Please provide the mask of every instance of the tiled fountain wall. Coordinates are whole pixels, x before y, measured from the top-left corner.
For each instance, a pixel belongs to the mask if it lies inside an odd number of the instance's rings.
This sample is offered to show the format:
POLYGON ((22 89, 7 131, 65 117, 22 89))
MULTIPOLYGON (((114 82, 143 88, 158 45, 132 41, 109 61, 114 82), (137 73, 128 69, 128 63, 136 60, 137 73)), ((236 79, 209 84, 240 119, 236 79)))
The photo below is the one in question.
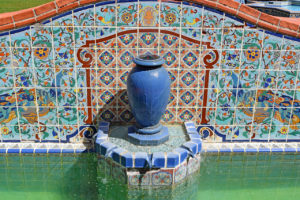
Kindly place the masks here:
POLYGON ((74 0, 62 1, 58 0, 35 9, 3 18, 0 22, 0 30, 12 28, 1 33, 0 38, 0 106, 1 141, 78 142, 91 137, 100 121, 133 122, 126 94, 126 78, 133 65, 132 60, 136 55, 150 52, 160 54, 165 60, 165 66, 169 72, 172 83, 169 104, 162 120, 167 123, 182 122, 192 120, 199 126, 199 132, 209 141, 289 141, 300 140, 300 69, 299 65, 300 53, 299 27, 264 14, 233 1, 195 1, 194 4, 185 2, 135 1, 113 1, 98 2, 94 0, 78 1, 74 0), (20 29, 11 29, 25 24, 30 24, 20 29), (83 7, 79 4, 92 3, 83 7))

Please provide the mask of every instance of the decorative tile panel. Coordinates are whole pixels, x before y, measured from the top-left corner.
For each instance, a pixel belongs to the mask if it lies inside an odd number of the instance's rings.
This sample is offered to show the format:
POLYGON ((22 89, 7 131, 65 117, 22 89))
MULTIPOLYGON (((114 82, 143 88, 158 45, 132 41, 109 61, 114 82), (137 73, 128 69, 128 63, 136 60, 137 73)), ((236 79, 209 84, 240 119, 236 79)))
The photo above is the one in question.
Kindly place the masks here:
POLYGON ((300 106, 299 80, 300 40, 247 25, 244 21, 214 9, 188 2, 126 1, 120 0, 96 3, 75 9, 54 17, 45 23, 40 23, 0 34, 0 105, 1 141, 6 142, 12 141, 61 142, 81 142, 87 138, 84 132, 93 132, 93 128, 86 128, 101 121, 134 122, 126 93, 126 81, 129 72, 134 65, 132 59, 138 55, 148 53, 155 53, 163 56, 171 81, 171 92, 168 106, 162 120, 166 123, 182 122, 193 119, 201 130, 204 126, 208 131, 202 136, 208 141, 292 141, 299 140, 300 117, 298 110, 300 106))

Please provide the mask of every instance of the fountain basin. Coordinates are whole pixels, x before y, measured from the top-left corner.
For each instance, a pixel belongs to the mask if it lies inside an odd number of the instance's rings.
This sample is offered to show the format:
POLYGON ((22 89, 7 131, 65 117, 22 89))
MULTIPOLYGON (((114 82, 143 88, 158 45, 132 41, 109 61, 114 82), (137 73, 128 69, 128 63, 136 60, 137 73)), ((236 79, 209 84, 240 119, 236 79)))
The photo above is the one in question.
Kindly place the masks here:
POLYGON ((130 186, 145 185, 160 185, 157 179, 161 179, 163 176, 169 183, 162 183, 162 185, 166 185, 178 183, 190 174, 196 171, 200 168, 200 153, 202 146, 202 141, 199 134, 197 132, 193 122, 186 122, 184 126, 178 125, 167 125, 169 132, 169 140, 163 144, 154 147, 150 145, 144 146, 136 145, 130 142, 126 136, 128 126, 116 125, 111 125, 107 122, 105 126, 100 126, 95 139, 96 150, 98 154, 99 164, 107 175, 113 175, 113 171, 117 171, 122 174, 119 178, 121 182, 127 182, 130 186), (135 180, 139 177, 139 181, 135 180))

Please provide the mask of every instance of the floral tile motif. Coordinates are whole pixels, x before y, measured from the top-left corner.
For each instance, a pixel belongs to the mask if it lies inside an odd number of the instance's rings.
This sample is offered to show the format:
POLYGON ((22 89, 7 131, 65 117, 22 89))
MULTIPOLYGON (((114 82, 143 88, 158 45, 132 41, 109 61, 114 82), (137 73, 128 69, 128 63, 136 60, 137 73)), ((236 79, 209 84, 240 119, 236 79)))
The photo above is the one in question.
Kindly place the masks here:
POLYGON ((97 63, 98 67, 103 68, 115 68, 116 66, 116 50, 114 49, 99 49, 97 52, 97 63))
POLYGON ((20 132, 21 140, 24 141, 38 141, 38 142, 40 141, 39 126, 23 125, 21 126, 20 127, 20 132))
POLYGON ((11 61, 11 53, 9 48, 5 48, 5 45, 4 47, 0 47, 0 67, 6 67, 4 66, 10 65, 11 61))
POLYGON ((58 106, 69 106, 76 105, 77 101, 77 94, 75 90, 74 89, 72 90, 68 88, 57 88, 57 96, 58 106))
MULTIPOLYGON (((281 61, 281 52, 279 51, 272 51, 266 50, 260 53, 262 54, 261 56, 260 67, 261 69, 272 70, 280 69, 281 61)), ((255 63, 259 63, 260 62, 256 61, 255 63)), ((252 59, 249 59, 249 63, 250 61, 252 59)), ((254 59, 257 60, 258 60, 259 59, 254 59)))
POLYGON ((152 185, 157 185, 155 186, 164 185, 172 185, 173 181, 173 170, 169 169, 171 170, 164 169, 160 169, 159 171, 152 174, 152 185))
POLYGON ((117 44, 118 48, 133 48, 137 47, 138 35, 136 29, 128 28, 126 28, 122 27, 118 29, 117 38, 117 44))
POLYGON ((0 83, 1 87, 9 88, 10 87, 14 87, 14 86, 13 69, 9 68, 0 68, 0 83))
POLYGON ((179 75, 179 87, 182 88, 197 88, 198 86, 198 71, 194 70, 180 70, 179 75))
POLYGON ((242 44, 243 36, 244 29, 240 28, 238 29, 228 28, 224 28, 223 31, 223 41, 222 48, 225 49, 240 49, 242 44))
POLYGON ((58 114, 59 118, 58 118, 60 126, 61 125, 74 125, 78 124, 77 116, 78 116, 77 112, 77 108, 71 107, 58 107, 57 110, 58 110, 58 114))
POLYGON ((138 16, 137 9, 137 2, 133 2, 135 3, 126 3, 118 4, 117 11, 118 14, 117 19, 117 25, 120 26, 137 26, 137 14, 138 16))
POLYGON ((77 69, 76 79, 77 81, 77 88, 83 88, 87 87, 86 79, 87 75, 86 73, 86 69, 77 69))
POLYGON ((109 122, 116 121, 117 119, 117 109, 113 108, 105 108, 101 109, 99 113, 100 121, 105 121, 109 122))
POLYGON ((14 126, 2 125, 0 126, 0 130, 1 136, 3 141, 12 141, 16 142, 20 141, 21 137, 20 139, 20 133, 19 126, 14 126))
POLYGON ((75 81, 75 70, 73 69, 55 69, 56 83, 56 87, 66 87, 71 88, 75 87, 76 82, 75 81))
POLYGON ((233 143, 235 141, 250 141, 250 137, 252 136, 251 131, 252 133, 251 124, 247 126, 237 126, 238 130, 239 131, 235 131, 232 135, 232 139, 233 143))
POLYGON ((153 2, 141 2, 143 3, 139 3, 139 20, 138 25, 144 27, 158 27, 159 25, 159 3, 153 2))
POLYGON ((283 70, 297 70, 300 58, 300 52, 298 51, 281 51, 281 57, 280 62, 281 64, 280 69, 283 70))
POLYGON ((195 49, 200 48, 201 34, 201 30, 199 29, 191 29, 193 28, 188 29, 182 28, 181 33, 182 34, 181 39, 181 48, 190 48, 195 49))
POLYGON ((60 135, 61 129, 59 126, 39 126, 39 135, 41 142, 49 142, 47 141, 54 142, 59 142, 60 135))
POLYGON ((94 27, 75 27, 74 30, 75 45, 76 47, 80 47, 84 45, 89 41, 90 45, 93 45, 95 42, 95 37, 96 31, 94 27))
POLYGON ((243 41, 244 39, 243 45, 243 49, 258 49, 258 50, 262 49, 263 36, 263 32, 259 30, 251 29, 245 29, 244 32, 244 36, 243 41))
POLYGON ((166 123, 174 123, 176 120, 176 109, 174 108, 167 108, 163 116, 162 115, 162 120, 166 123))
POLYGON ((199 55, 199 50, 182 50, 180 55, 181 61, 181 68, 190 69, 198 69, 199 67, 199 60, 197 55, 199 55))
MULTIPOLYGON (((59 128, 56 132, 59 138, 60 142, 64 142, 68 141, 68 136, 75 132, 77 129, 78 131, 78 125, 74 125, 70 126, 66 124, 67 125, 59 126, 59 128)), ((77 141, 69 141, 72 142, 79 142, 77 141)))
POLYGON ((15 86, 18 87, 31 87, 35 86, 35 81, 33 69, 29 68, 16 68, 14 69, 15 77, 15 86))
POLYGON ((159 36, 158 38, 159 34, 158 33, 150 32, 139 32, 139 40, 137 41, 139 41, 138 45, 139 43, 139 48, 154 48, 158 47, 158 42, 159 36))
POLYGON ((218 125, 233 125, 234 121, 234 119, 233 117, 235 113, 235 109, 231 107, 228 107, 228 104, 225 104, 224 106, 220 108, 218 107, 216 111, 219 114, 217 115, 216 116, 215 123, 218 125))
POLYGON ((179 66, 178 59, 180 54, 178 50, 170 49, 163 49, 160 51, 160 55, 164 58, 165 62, 165 67, 170 68, 177 68, 179 66))
MULTIPOLYGON (((161 48, 178 48, 180 44, 179 41, 180 43, 180 37, 176 34, 169 34, 165 32, 161 32, 160 35, 160 44, 161 48)), ((176 31, 172 30, 167 30, 173 32, 175 32, 176 33, 180 31, 176 29, 174 30, 176 31)))
POLYGON ((192 107, 196 105, 197 100, 197 96, 198 90, 196 89, 179 89, 179 97, 178 106, 183 107, 192 107))
POLYGON ((120 107, 118 110, 119 121, 128 123, 132 122, 131 123, 135 121, 134 117, 130 109, 125 107, 120 107))
POLYGON ((100 4, 100 6, 98 6, 96 5, 95 21, 97 26, 116 26, 116 8, 115 3, 114 1, 112 5, 111 3, 113 2, 108 2, 105 4, 100 4))
POLYGON ((202 6, 198 5, 197 4, 197 8, 196 5, 190 6, 183 4, 182 7, 182 27, 194 27, 198 28, 202 26, 202 16, 203 10, 202 6))
POLYGON ((31 53, 32 49, 26 48, 12 48, 12 65, 15 67, 32 67, 32 57, 31 53))
POLYGON ((277 76, 277 72, 273 71, 261 71, 259 77, 259 87, 263 89, 275 89, 276 87, 277 76))
POLYGON ((180 122, 193 121, 196 117, 196 109, 192 108, 179 108, 178 111, 178 115, 177 120, 180 122))
POLYGON ((287 137, 287 135, 289 132, 290 131, 288 126, 277 126, 275 123, 271 125, 270 130, 271 128, 270 132, 269 139, 270 142, 276 140, 286 141, 287 137))
POLYGON ((205 7, 203 17, 203 27, 208 28, 221 28, 224 20, 224 13, 221 12, 207 7, 205 7))
POLYGON ((153 54, 157 54, 158 56, 158 51, 159 53, 158 49, 150 49, 146 48, 148 49, 139 49, 138 51, 138 55, 153 54))
POLYGON ((77 93, 77 101, 78 107, 87 107, 88 105, 87 100, 88 102, 87 98, 88 94, 87 96, 87 89, 75 89, 75 90, 77 93))
POLYGON ((116 70, 112 69, 106 69, 108 70, 102 69, 100 69, 98 75, 98 86, 102 88, 116 88, 117 81, 116 78, 116 70))
POLYGON ((74 41, 73 36, 74 30, 73 26, 69 26, 67 27, 64 26, 60 27, 53 27, 53 44, 55 48, 60 47, 67 47, 69 48, 74 46, 74 41))
POLYGON ((47 47, 51 48, 52 46, 52 37, 53 37, 51 28, 49 27, 36 26, 32 26, 31 29, 31 34, 32 46, 37 47, 47 47))
POLYGON ((161 22, 161 26, 166 27, 180 27, 181 15, 181 4, 179 3, 166 3, 162 2, 161 4, 161 8, 160 12, 161 16, 160 15, 161 22))
POLYGON ((282 45, 282 50, 299 50, 300 48, 299 39, 298 42, 295 42, 295 40, 291 40, 293 39, 288 36, 284 36, 283 42, 282 45))
POLYGON ((25 124, 37 125, 38 121, 38 117, 37 108, 32 106, 27 106, 27 104, 25 108, 25 106, 19 106, 18 109, 18 115, 20 122, 18 123, 26 125, 25 124))
POLYGON ((10 43, 9 32, 4 33, 0 34, 0 48, 5 47, 9 47, 10 45, 10 43))
POLYGON ((117 55, 118 63, 118 68, 123 70, 123 68, 130 68, 135 66, 133 60, 137 55, 137 53, 135 49, 129 49, 125 48, 127 49, 119 49, 118 52, 118 57, 117 55))
POLYGON ((279 71, 277 74, 277 89, 288 89, 287 93, 288 92, 294 92, 291 90, 295 90, 295 81, 297 77, 297 71, 279 71))
POLYGON ((270 32, 266 31, 265 31, 263 43, 263 49, 266 50, 270 51, 273 50, 281 50, 282 46, 283 38, 282 36, 278 34, 274 34, 270 32))
POLYGON ((136 186, 143 185, 141 186, 151 185, 151 173, 141 174, 138 172, 127 172, 128 177, 128 181, 129 185, 136 186))
POLYGON ((116 106, 117 104, 117 100, 116 96, 117 92, 115 89, 102 89, 98 90, 98 105, 102 107, 103 106, 108 106, 106 105, 112 106, 116 106))
POLYGON ((16 47, 28 48, 32 46, 31 43, 31 38, 30 31, 29 27, 25 27, 14 31, 10 31, 11 43, 11 47, 13 47, 18 48, 16 47))
POLYGON ((74 10, 73 21, 74 19, 74 25, 77 26, 93 26, 94 24, 94 7, 95 6, 91 5, 89 6, 88 6, 74 10))
POLYGON ((53 55, 52 48, 42 47, 37 47, 39 48, 34 48, 32 49, 33 53, 33 58, 34 66, 37 67, 53 67, 52 60, 53 62, 53 55))
POLYGON ((47 68, 36 68, 35 70, 35 74, 37 81, 37 86, 44 87, 54 87, 55 85, 55 74, 53 69, 47 68))
POLYGON ((239 50, 223 50, 221 56, 221 68, 224 69, 229 69, 238 70, 240 66, 240 59, 241 51, 239 50))
POLYGON ((222 29, 212 29, 204 28, 206 29, 202 29, 202 47, 203 49, 204 44, 205 46, 204 41, 209 43, 214 49, 221 49, 221 47, 222 29))
POLYGON ((56 48, 55 49, 55 55, 54 60, 55 68, 74 68, 75 63, 74 54, 74 50, 73 48, 63 47, 58 47, 56 48))

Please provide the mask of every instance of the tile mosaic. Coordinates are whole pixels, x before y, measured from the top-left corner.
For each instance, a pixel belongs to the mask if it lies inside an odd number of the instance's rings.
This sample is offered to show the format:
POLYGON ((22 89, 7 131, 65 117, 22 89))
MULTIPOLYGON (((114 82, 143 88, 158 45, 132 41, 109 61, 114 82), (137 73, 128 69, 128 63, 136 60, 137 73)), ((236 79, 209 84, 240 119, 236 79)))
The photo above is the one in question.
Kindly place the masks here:
POLYGON ((60 126, 61 125, 74 125, 78 124, 77 116, 78 116, 77 112, 77 108, 71 107, 59 107, 57 108, 58 114, 58 118, 60 126))
POLYGON ((138 26, 143 27, 158 27, 159 25, 159 7, 160 7, 159 3, 149 1, 151 2, 143 2, 138 4, 139 8, 139 14, 138 18, 139 18, 138 22, 138 26))
POLYGON ((65 47, 56 47, 58 48, 54 48, 54 64, 55 68, 74 68, 75 64, 74 54, 74 50, 73 48, 65 47))
POLYGON ((197 99, 197 94, 198 90, 196 89, 179 89, 179 94, 178 92, 179 97, 178 104, 179 107, 194 107, 196 105, 197 99))
POLYGON ((44 87, 54 87, 55 85, 55 74, 53 69, 47 68, 36 68, 35 70, 34 68, 35 74, 35 76, 37 80, 37 86, 44 87))
POLYGON ((177 119, 179 122, 192 121, 196 118, 196 109, 194 108, 179 108, 178 111, 178 117, 177 119))
POLYGON ((195 5, 191 6, 183 4, 182 7, 182 22, 181 26, 184 27, 193 27, 198 28, 202 26, 202 21, 203 7, 200 5, 195 5))
POLYGON ((138 42, 140 38, 137 37, 139 37, 136 29, 132 28, 126 28, 122 27, 118 29, 117 34, 117 47, 120 48, 134 48, 138 46, 138 42))
POLYGON ((163 48, 178 48, 180 44, 180 40, 179 31, 178 29, 172 29, 168 30, 162 29, 160 35, 160 47, 163 48))
POLYGON ((203 49, 206 44, 203 42, 209 43, 209 45, 215 49, 221 49, 221 43, 222 33, 222 29, 216 29, 218 28, 211 29, 207 28, 203 28, 202 31, 202 40, 201 38, 202 43, 201 44, 203 49))
POLYGON ((128 176, 128 184, 134 186, 143 185, 141 186, 151 185, 151 175, 150 173, 142 174, 138 173, 140 172, 135 172, 135 171, 133 172, 129 171, 131 172, 127 172, 128 176))
POLYGON ((199 60, 197 56, 200 53, 199 50, 194 50, 195 49, 191 50, 182 50, 180 54, 180 67, 186 69, 198 69, 199 67, 199 60))
POLYGON ((223 31, 223 39, 222 48, 225 49, 241 49, 241 47, 243 39, 244 29, 240 28, 236 29, 237 28, 224 28, 223 31))
POLYGON ((15 86, 14 85, 13 69, 9 68, 0 68, 0 83, 1 87, 7 88, 15 86))
POLYGON ((20 106, 36 106, 36 89, 34 88, 25 88, 27 89, 20 88, 22 89, 16 90, 17 100, 17 105, 20 106))
POLYGON ((168 102, 168 106, 171 107, 175 107, 177 104, 178 103, 176 99, 177 99, 178 93, 178 89, 171 89, 169 98, 168 102))
POLYGON ((20 132, 18 124, 14 124, 16 125, 2 125, 0 130, 3 142, 4 141, 9 141, 16 142, 20 141, 20 132))
POLYGON ((181 3, 168 3, 162 2, 160 8, 160 26, 165 27, 178 27, 180 26, 181 18, 181 3))
POLYGON ((77 103, 77 94, 75 89, 71 90, 70 88, 57 88, 57 100, 58 106, 71 106, 77 103))
MULTIPOLYGON (((57 94, 57 89, 55 88, 38 88, 36 89, 37 105, 40 106, 50 106, 48 107, 57 106, 57 100, 56 100, 58 95, 57 94)), ((34 95, 34 91, 32 91, 32 94, 26 94, 27 98, 31 99, 34 97, 29 97, 33 95, 34 95)), ((23 92, 19 94, 21 94, 24 92, 22 91, 19 92, 23 92)))
POLYGON ((290 51, 281 51, 280 69, 283 70, 297 70, 298 68, 300 57, 300 52, 298 51, 292 51, 288 50, 290 51))
POLYGON ((124 122, 129 123, 135 122, 135 120, 132 113, 130 109, 125 107, 120 107, 118 110, 118 114, 119 118, 118 118, 120 122, 124 122))
POLYGON ((96 41, 96 46, 100 48, 113 48, 115 47, 117 43, 116 39, 117 35, 117 29, 113 27, 97 27, 96 30, 96 37, 95 35, 96 41))
POLYGON ((11 61, 11 55, 10 48, 9 48, 4 45, 3 45, 4 47, 1 46, 0 49, 0 67, 6 67, 6 65, 10 65, 11 61))
POLYGON ((231 28, 238 27, 244 27, 245 22, 233 16, 226 13, 225 14, 224 23, 224 27, 233 27, 231 28))
POLYGON ((86 45, 88 41, 90 46, 95 44, 95 39, 96 29, 93 27, 74 27, 74 31, 75 47, 80 47, 86 45))
POLYGON ((160 51, 160 55, 164 58, 165 62, 165 66, 168 68, 178 68, 180 66, 179 63, 179 59, 178 59, 180 55, 180 54, 178 50, 168 49, 163 49, 160 51))
POLYGON ((100 68, 115 68, 116 66, 116 54, 117 54, 115 49, 98 49, 97 52, 97 66, 100 68))
POLYGON ((245 29, 244 32, 243 45, 243 49, 252 50, 260 50, 262 49, 263 41, 263 31, 252 29, 245 29))
POLYGON ((113 1, 109 1, 104 4, 103 3, 97 4, 96 3, 95 10, 95 22, 97 26, 116 26, 116 7, 114 3, 116 3, 113 1))
POLYGON ((21 140, 24 141, 35 141, 39 142, 40 141, 39 126, 23 125, 21 126, 20 127, 20 132, 21 140))
POLYGON ((30 29, 29 27, 25 27, 23 28, 11 31, 10 32, 11 43, 10 46, 15 48, 20 47, 24 48, 28 48, 32 46, 31 43, 31 38, 30 29))
MULTIPOLYGON (((94 5, 90 5, 85 7, 79 8, 74 10, 73 18, 74 22, 74 26, 94 26, 95 17, 94 10, 94 5)), ((97 15, 97 12, 96 13, 97 15)))
MULTIPOLYGON (((33 49, 25 47, 27 48, 12 48, 12 56, 11 60, 12 62, 12 66, 17 67, 32 67, 32 56, 31 54, 32 50, 33 49)), ((39 56, 38 52, 36 52, 35 55, 39 56)), ((48 48, 47 50, 49 50, 48 48)))
POLYGON ((263 55, 261 56, 260 67, 261 69, 265 69, 269 70, 276 69, 274 70, 280 69, 281 61, 281 52, 279 51, 272 51, 266 50, 260 53, 263 55))
POLYGON ((53 45, 55 48, 60 47, 67 47, 69 48, 74 46, 74 36, 73 38, 74 32, 74 27, 72 26, 60 26, 62 27, 56 26, 58 27, 53 27, 53 45))
POLYGON ((0 124, 2 124, 4 126, 13 125, 18 124, 18 118, 17 107, 13 106, 8 106, 10 107, 0 107, 1 114, 0 117, 0 121, 1 119, 0 124))
POLYGON ((132 49, 127 48, 123 49, 118 49, 117 58, 117 67, 122 70, 124 69, 122 68, 130 68, 135 66, 133 60, 137 55, 137 53, 136 49, 132 49))
POLYGON ((75 70, 71 68, 69 69, 55 69, 56 83, 56 87, 74 88, 76 83, 75 80, 75 70))
POLYGON ((203 20, 203 27, 208 28, 221 28, 223 26, 224 20, 224 13, 221 12, 214 9, 208 8, 209 7, 204 7, 203 20))
POLYGON ((152 185, 160 186, 165 185, 172 185, 173 181, 173 169, 161 169, 160 171, 152 174, 152 185))
POLYGON ((138 35, 138 42, 139 40, 138 44, 139 48, 154 48, 158 47, 159 34, 156 32, 142 32, 140 31, 138 35))
POLYGON ((66 12, 60 15, 56 16, 52 18, 52 25, 55 26, 72 26, 73 22, 73 16, 72 11, 67 11, 69 12, 66 12))
POLYGON ((200 48, 201 34, 201 30, 199 29, 190 28, 188 29, 182 28, 181 31, 181 48, 186 49, 195 49, 200 48))
POLYGON ((98 87, 105 88, 116 88, 117 83, 116 76, 117 71, 114 69, 100 69, 98 75, 97 80, 98 78, 98 87))
POLYGON ((176 108, 167 108, 163 116, 162 115, 162 120, 166 123, 172 123, 176 122, 176 108))
POLYGON ((138 13, 138 6, 137 2, 132 2, 130 3, 121 3, 117 4, 117 26, 121 27, 122 26, 132 26, 136 27, 138 18, 137 19, 138 13))
POLYGON ((53 39, 52 31, 51 27, 45 27, 37 25, 31 27, 31 34, 32 46, 37 47, 47 47, 51 48, 52 46, 52 37, 53 39))

